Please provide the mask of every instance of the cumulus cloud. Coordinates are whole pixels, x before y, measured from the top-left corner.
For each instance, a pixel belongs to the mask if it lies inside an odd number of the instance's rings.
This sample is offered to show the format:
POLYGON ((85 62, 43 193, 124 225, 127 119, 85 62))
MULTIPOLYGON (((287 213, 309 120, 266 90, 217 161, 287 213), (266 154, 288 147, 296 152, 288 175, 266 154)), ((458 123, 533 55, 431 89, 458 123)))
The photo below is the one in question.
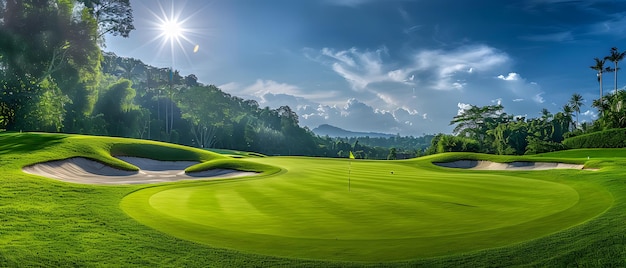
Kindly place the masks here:
POLYGON ((354 98, 346 101, 344 105, 327 105, 319 104, 316 106, 303 106, 298 109, 298 113, 307 115, 301 119, 301 123, 311 128, 317 127, 322 124, 329 124, 337 126, 353 131, 362 131, 366 132, 370 131, 388 133, 394 134, 399 132, 403 135, 413 135, 424 126, 424 116, 416 111, 406 108, 399 108, 393 111, 377 109, 354 98))
POLYGON ((507 89, 511 92, 517 97, 512 101, 517 102, 522 101, 525 97, 532 96, 533 101, 540 104, 545 102, 545 101, 542 95, 545 94, 537 83, 533 82, 529 82, 519 74, 515 72, 511 72, 506 75, 498 75, 495 79, 501 80, 503 84, 499 85, 507 89))
MULTIPOLYGON (((370 105, 355 98, 349 98, 341 104, 325 104, 305 95, 303 90, 296 86, 269 80, 258 80, 251 85, 243 86, 237 83, 228 83, 219 87, 223 90, 241 96, 247 94, 248 98, 257 100, 261 106, 267 106, 271 108, 277 108, 284 105, 290 106, 299 116, 301 125, 312 129, 322 124, 329 124, 353 131, 371 131, 394 134, 399 132, 403 135, 415 135, 415 133, 423 133, 428 127, 425 123, 426 115, 410 107, 398 107, 391 109, 386 109, 370 105)), ((395 102, 390 94, 380 93, 377 97, 391 103, 395 102)))
POLYGON ((496 78, 503 80, 508 81, 514 81, 519 80, 521 79, 519 75, 519 74, 512 72, 507 75, 508 76, 500 75, 496 78))
POLYGON ((458 103, 457 106, 458 108, 457 115, 461 115, 465 113, 465 111, 469 110, 471 108, 471 104, 463 103, 458 103))

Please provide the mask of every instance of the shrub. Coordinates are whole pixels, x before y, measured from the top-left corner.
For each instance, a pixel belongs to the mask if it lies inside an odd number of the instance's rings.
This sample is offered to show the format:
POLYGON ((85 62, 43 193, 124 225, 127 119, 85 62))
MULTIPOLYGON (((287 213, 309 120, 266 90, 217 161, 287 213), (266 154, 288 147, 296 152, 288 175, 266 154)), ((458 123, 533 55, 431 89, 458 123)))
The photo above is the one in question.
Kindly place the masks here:
POLYGON ((529 137, 528 139, 527 137, 528 143, 526 149, 525 154, 536 154, 557 151, 564 150, 565 146, 561 143, 559 143, 551 141, 545 141, 538 139, 534 137, 529 137))
POLYGON ((612 129, 586 134, 565 139, 563 142, 564 146, 570 149, 587 148, 622 148, 626 147, 626 129, 621 128, 619 129, 612 129))
POLYGON ((480 150, 480 146, 477 141, 469 138, 450 135, 442 135, 437 143, 437 153, 450 152, 477 152, 480 150))

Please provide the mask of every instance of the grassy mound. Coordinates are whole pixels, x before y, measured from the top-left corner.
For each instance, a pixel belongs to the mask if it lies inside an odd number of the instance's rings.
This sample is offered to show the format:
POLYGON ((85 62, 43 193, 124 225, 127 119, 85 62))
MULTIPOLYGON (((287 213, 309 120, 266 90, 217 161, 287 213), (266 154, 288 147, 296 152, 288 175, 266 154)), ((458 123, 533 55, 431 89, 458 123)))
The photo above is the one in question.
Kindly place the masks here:
POLYGON ((209 161, 192 166, 184 170, 189 173, 198 172, 215 169, 230 169, 242 171, 259 172, 270 174, 275 173, 280 171, 280 168, 273 166, 255 162, 248 161, 244 160, 234 161, 230 159, 221 159, 219 160, 209 161))
MULTIPOLYGON (((562 170, 496 173, 485 171, 452 170, 435 166, 431 162, 454 158, 472 157, 501 162, 520 160, 470 154, 451 156, 447 154, 403 161, 353 161, 351 165, 351 190, 347 196, 346 170, 350 165, 347 160, 277 157, 245 158, 250 162, 279 167, 283 171, 259 178, 200 182, 184 182, 159 186, 132 185, 106 186, 72 184, 21 173, 23 165, 72 157, 86 157, 123 169, 124 163, 110 156, 114 144, 147 144, 170 147, 166 144, 116 138, 72 135, 20 133, 0 133, 0 213, 3 217, 0 228, 0 266, 115 266, 236 267, 299 266, 303 267, 458 266, 478 267, 491 266, 626 266, 626 237, 623 231, 623 224, 626 217, 626 185, 623 178, 626 158, 602 151, 567 151, 537 156, 524 160, 535 161, 582 163, 602 168, 598 171, 562 170), (338 239, 315 241, 302 235, 309 224, 323 226, 315 221, 330 223, 345 215, 353 216, 354 236, 360 232, 372 240, 362 242, 371 245, 367 249, 374 257, 382 246, 396 244, 380 240, 375 236, 389 235, 399 242, 399 254, 386 259, 402 259, 409 254, 402 233, 395 231, 392 222, 379 220, 393 218, 392 214, 413 215, 415 210, 401 211, 420 197, 426 205, 420 217, 429 220, 466 212, 463 206, 444 202, 452 201, 461 204, 476 204, 472 193, 463 190, 461 180, 482 182, 476 185, 514 185, 497 189, 511 192, 507 202, 518 209, 526 210, 536 218, 526 223, 514 223, 520 218, 515 210, 505 211, 509 217, 493 223, 495 227, 508 225, 520 233, 488 230, 495 237, 477 236, 472 243, 466 241, 460 246, 454 246, 456 241, 423 251, 434 257, 419 257, 419 252, 411 260, 382 263, 372 257, 370 262, 333 261, 356 259, 347 252, 335 251, 335 256, 326 258, 329 252, 358 242, 338 239), (178 228, 196 232, 200 236, 216 233, 208 223, 193 223, 206 215, 206 204, 224 209, 237 208, 231 213, 220 211, 221 215, 245 219, 230 228, 241 228, 248 221, 270 222, 271 218, 258 216, 269 210, 284 219, 288 214, 292 222, 300 221, 301 225, 283 230, 255 226, 250 232, 261 233, 296 243, 282 245, 266 244, 267 248, 276 247, 286 249, 306 245, 303 240, 312 242, 303 251, 312 251, 311 255, 304 258, 277 257, 291 254, 270 252, 265 255, 253 248, 240 247, 235 240, 232 245, 219 242, 225 238, 216 237, 216 242, 195 243, 179 234, 165 233, 138 222, 124 212, 133 206, 142 206, 146 195, 156 196, 153 210, 161 210, 155 217, 170 217, 157 228, 176 229, 172 224, 183 223, 178 228), (526 188, 520 181, 533 181, 541 192, 559 191, 565 200, 555 200, 555 193, 539 194, 535 198, 549 201, 544 209, 521 206, 515 198, 528 199, 515 188, 526 188), (169 210, 163 214, 165 195, 174 195, 173 202, 181 203, 179 194, 189 194, 190 204, 179 206, 188 211, 200 211, 203 216, 184 219, 169 210), (418 196, 429 192, 426 186, 433 187, 447 182, 456 191, 462 191, 464 195, 436 196, 418 196), (497 242, 499 236, 519 238, 527 232, 529 240, 519 239, 513 244, 497 242), (358 213, 358 207, 363 208, 380 208, 369 217, 366 212, 358 213), (380 225, 370 234, 359 228, 371 228, 376 222, 380 225), (565 208, 575 200, 573 190, 579 197, 575 205, 565 208), (436 182, 429 182, 428 174, 435 175, 436 182), (278 211, 280 206, 298 210, 278 211), (235 212, 259 212, 248 216, 235 212), (317 218, 309 212, 321 213, 317 218), (525 224, 532 228, 520 229, 525 224), (197 230, 210 230, 203 234, 197 230), (342 212, 336 214, 320 212, 342 212)), ((256 234, 248 235, 236 230, 232 237, 260 241, 256 234)), ((200 158, 218 162, 228 158, 208 153, 200 158)), ((404 228, 407 239, 429 239, 411 234, 411 230, 404 228)), ((482 187, 474 190, 492 197, 497 195, 482 187)), ((337 225, 349 232, 350 218, 337 225)), ((484 226, 485 220, 478 218, 474 228, 484 226)), ((497 207, 496 200, 485 204, 493 209, 497 207)), ((218 219, 217 225, 226 225, 226 219, 218 219)), ((327 225, 325 239, 333 234, 327 225)), ((454 220, 448 220, 446 224, 455 224, 454 220)), ((449 188, 439 185, 444 192, 449 188)))

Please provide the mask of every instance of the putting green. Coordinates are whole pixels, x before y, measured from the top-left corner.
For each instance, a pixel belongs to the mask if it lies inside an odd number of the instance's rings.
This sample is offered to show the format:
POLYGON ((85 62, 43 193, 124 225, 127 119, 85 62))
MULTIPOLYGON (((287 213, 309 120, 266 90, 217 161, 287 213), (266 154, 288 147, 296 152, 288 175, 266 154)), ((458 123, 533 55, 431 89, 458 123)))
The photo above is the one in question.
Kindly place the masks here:
POLYGON ((543 180, 570 174, 579 174, 590 171, 548 171, 519 173, 503 172, 473 172, 427 168, 396 161, 349 161, 341 159, 299 158, 293 157, 269 157, 249 160, 281 167, 285 172, 263 178, 178 184, 143 189, 125 197, 120 204, 123 210, 141 223, 181 238, 213 246, 263 254, 301 258, 364 261, 388 261, 446 255, 506 245, 547 235, 580 223, 599 214, 610 206, 612 199, 607 192, 581 180, 571 181, 543 180))

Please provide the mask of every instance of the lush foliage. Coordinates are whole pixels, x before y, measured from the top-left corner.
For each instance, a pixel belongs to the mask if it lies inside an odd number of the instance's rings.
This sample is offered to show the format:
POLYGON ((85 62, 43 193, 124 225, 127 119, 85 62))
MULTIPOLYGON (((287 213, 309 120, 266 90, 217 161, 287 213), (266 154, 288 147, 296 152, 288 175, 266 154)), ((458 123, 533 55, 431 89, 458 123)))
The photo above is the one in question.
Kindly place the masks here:
POLYGON ((352 151, 356 158, 363 159, 389 159, 390 154, 393 150, 395 156, 394 159, 407 159, 419 156, 424 155, 426 150, 429 146, 434 136, 430 135, 426 135, 422 137, 401 137, 400 135, 386 138, 382 137, 373 138, 368 136, 364 137, 339 138, 321 137, 318 139, 320 150, 320 156, 331 157, 348 157, 350 151, 352 151))
MULTIPOLYGON (((523 117, 515 117, 504 112, 504 106, 496 105, 481 107, 471 105, 460 114, 454 117, 450 124, 456 124, 454 131, 458 136, 440 134, 434 138, 427 153, 456 152, 474 152, 493 153, 505 155, 510 154, 520 155, 525 154, 533 154, 563 149, 560 144, 565 134, 569 133, 574 126, 572 119, 572 113, 577 110, 566 104, 562 111, 553 115, 546 109, 542 109, 542 116, 538 118, 527 119, 523 117)), ((579 108, 581 103, 576 102, 579 108)), ((575 101, 581 101, 577 97, 575 101)))
POLYGON ((622 148, 626 147, 626 129, 611 129, 609 130, 594 132, 569 138, 564 140, 563 143, 567 148, 575 149, 582 148, 622 148))

